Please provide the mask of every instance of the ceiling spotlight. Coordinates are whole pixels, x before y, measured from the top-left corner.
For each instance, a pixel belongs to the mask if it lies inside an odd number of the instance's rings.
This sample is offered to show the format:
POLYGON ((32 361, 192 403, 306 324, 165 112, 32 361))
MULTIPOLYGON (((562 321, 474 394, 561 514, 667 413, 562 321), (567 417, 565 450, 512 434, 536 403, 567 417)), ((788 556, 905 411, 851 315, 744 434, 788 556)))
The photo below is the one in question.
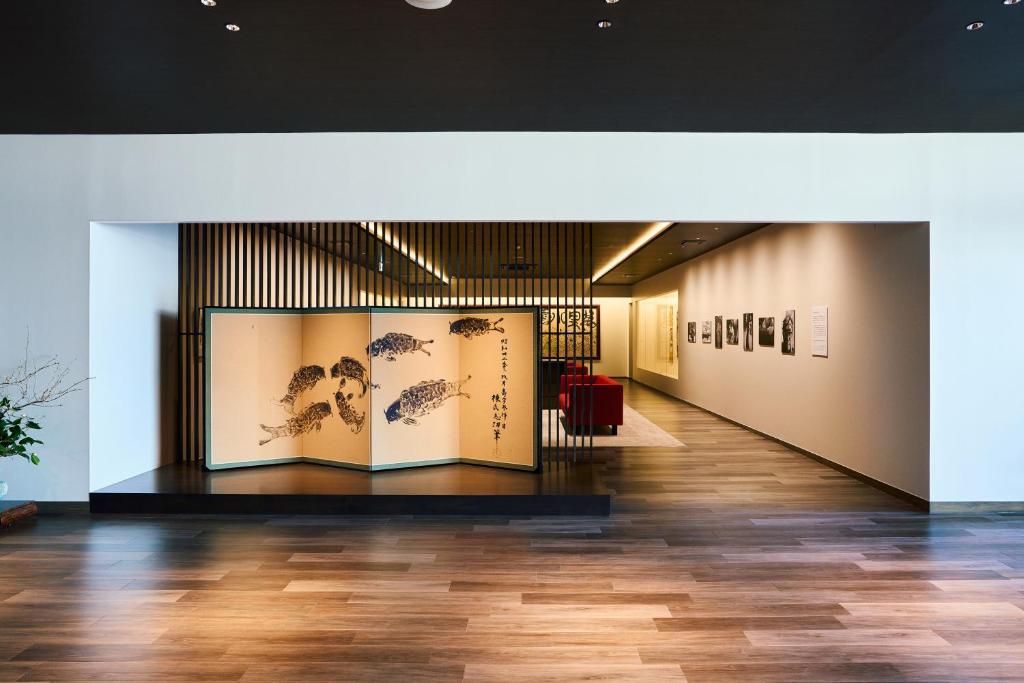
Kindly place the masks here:
POLYGON ((217 0, 201 0, 201 4, 207 7, 215 7, 217 4, 217 0))
POLYGON ((620 1, 618 0, 605 0, 607 4, 616 4, 620 1))
POLYGON ((452 0, 406 0, 407 3, 412 6, 421 9, 434 10, 444 8, 451 4, 452 0))
POLYGON ((980 21, 977 21, 970 23, 966 26, 966 30, 971 31, 975 31, 979 30, 984 27, 984 22, 980 21))
POLYGON ((225 25, 225 29, 229 31, 230 32, 236 32, 240 31, 240 26, 236 24, 230 23, 226 24, 225 25))
POLYGON ((597 23, 597 27, 601 29, 606 29, 610 28, 612 25, 611 21, 606 20, 602 20, 597 23))
POLYGON ((1023 0, 1003 0, 1003 4, 1006 5, 1014 5, 1018 4, 1023 0))

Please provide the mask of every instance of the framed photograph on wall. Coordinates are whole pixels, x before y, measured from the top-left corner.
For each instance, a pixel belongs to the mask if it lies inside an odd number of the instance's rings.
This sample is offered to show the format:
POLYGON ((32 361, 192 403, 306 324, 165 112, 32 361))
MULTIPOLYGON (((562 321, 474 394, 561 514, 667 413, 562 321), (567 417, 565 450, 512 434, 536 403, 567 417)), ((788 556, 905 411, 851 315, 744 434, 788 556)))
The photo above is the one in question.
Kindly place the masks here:
POLYGON ((687 339, 689 343, 696 343, 696 322, 687 322, 687 339))
POLYGON ((786 310, 782 326, 782 333, 781 350, 784 355, 795 355, 796 345, 796 331, 795 310, 786 310))
POLYGON ((744 351, 752 352, 754 347, 754 334, 753 313, 744 313, 742 317, 743 321, 743 345, 744 351))
POLYGON ((723 348, 723 316, 715 316, 714 321, 714 344, 716 349, 720 349, 723 348))
POLYGON ((712 322, 708 320, 702 322, 702 343, 710 344, 712 340, 712 322))
POLYGON ((775 338, 775 318, 773 317, 760 317, 758 325, 758 342, 760 346, 769 347, 773 347, 775 338))
POLYGON ((730 345, 738 345, 739 341, 739 319, 726 319, 726 343, 730 345))

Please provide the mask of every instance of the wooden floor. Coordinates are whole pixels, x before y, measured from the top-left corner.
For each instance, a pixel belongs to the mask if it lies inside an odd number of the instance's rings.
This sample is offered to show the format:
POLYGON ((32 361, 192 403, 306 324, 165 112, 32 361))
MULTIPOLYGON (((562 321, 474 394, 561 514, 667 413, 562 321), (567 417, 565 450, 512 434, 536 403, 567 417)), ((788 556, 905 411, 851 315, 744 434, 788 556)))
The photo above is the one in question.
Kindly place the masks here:
POLYGON ((186 680, 190 681, 447 680, 502 681, 622 680, 759 681, 1024 681, 1024 515, 927 516, 880 492, 730 424, 634 384, 627 386, 627 402, 688 445, 685 449, 636 449, 606 454, 607 483, 617 491, 611 518, 244 518, 43 516, 0 534, 0 680, 186 680))

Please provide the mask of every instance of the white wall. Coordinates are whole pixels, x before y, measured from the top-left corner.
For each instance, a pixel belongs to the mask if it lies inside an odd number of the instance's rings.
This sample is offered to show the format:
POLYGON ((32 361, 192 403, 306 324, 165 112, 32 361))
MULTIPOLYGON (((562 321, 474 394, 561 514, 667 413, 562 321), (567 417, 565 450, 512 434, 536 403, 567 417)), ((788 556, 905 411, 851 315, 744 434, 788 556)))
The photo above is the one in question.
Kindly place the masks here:
POLYGON ((89 489, 95 490, 173 461, 176 442, 177 294, 178 224, 93 224, 91 228, 89 294, 90 319, 89 338, 89 489))
MULTIPOLYGON (((1012 315, 1024 293, 1018 260, 1024 251, 1024 191, 1024 134, 930 135, 551 133, 354 134, 147 136, 7 136, 0 138, 0 244, 6 265, 0 272, 3 313, 0 331, 0 368, 15 363, 26 324, 30 326, 39 352, 87 359, 89 221, 455 220, 764 221, 929 221, 931 230, 930 495, 933 501, 1024 500, 1024 401, 1019 343, 1024 333, 1024 316, 1012 315)), ((88 491, 88 396, 83 394, 49 417, 41 467, 2 464, 14 498, 84 499, 88 491)))
POLYGON ((679 379, 673 379, 637 368, 634 377, 659 389, 925 499, 929 490, 929 246, 927 224, 774 224, 633 286, 638 299, 678 289, 679 331, 679 379), (720 349, 700 341, 701 322, 720 316, 742 322, 743 314, 775 317, 775 346, 760 347, 755 331, 753 352, 727 343, 720 349), (829 306, 829 357, 811 356, 810 309, 817 304, 829 306), (796 310, 796 355, 781 354, 781 325, 785 310, 796 310), (697 323, 697 343, 687 343, 687 322, 697 323))
POLYGON ((629 360, 628 356, 630 331, 629 322, 630 302, 629 298, 617 297, 594 297, 593 303, 601 307, 601 359, 593 364, 593 373, 616 377, 629 377, 629 360))

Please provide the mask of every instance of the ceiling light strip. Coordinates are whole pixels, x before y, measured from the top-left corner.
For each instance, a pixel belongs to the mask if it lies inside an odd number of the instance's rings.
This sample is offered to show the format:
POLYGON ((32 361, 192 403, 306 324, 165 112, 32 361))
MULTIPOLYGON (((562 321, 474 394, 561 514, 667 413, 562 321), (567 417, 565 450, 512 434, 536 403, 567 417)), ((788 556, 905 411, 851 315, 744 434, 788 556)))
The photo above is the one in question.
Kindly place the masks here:
POLYGON ((592 283, 595 283, 620 265, 628 258, 641 249, 657 237, 674 224, 673 222, 664 221, 660 222, 652 223, 640 236, 616 255, 592 276, 592 283))
POLYGON ((384 224, 375 222, 360 222, 358 225, 372 235, 408 259, 421 268, 440 280, 446 285, 450 284, 449 279, 443 272, 427 261, 408 245, 403 243, 390 228, 384 224))

